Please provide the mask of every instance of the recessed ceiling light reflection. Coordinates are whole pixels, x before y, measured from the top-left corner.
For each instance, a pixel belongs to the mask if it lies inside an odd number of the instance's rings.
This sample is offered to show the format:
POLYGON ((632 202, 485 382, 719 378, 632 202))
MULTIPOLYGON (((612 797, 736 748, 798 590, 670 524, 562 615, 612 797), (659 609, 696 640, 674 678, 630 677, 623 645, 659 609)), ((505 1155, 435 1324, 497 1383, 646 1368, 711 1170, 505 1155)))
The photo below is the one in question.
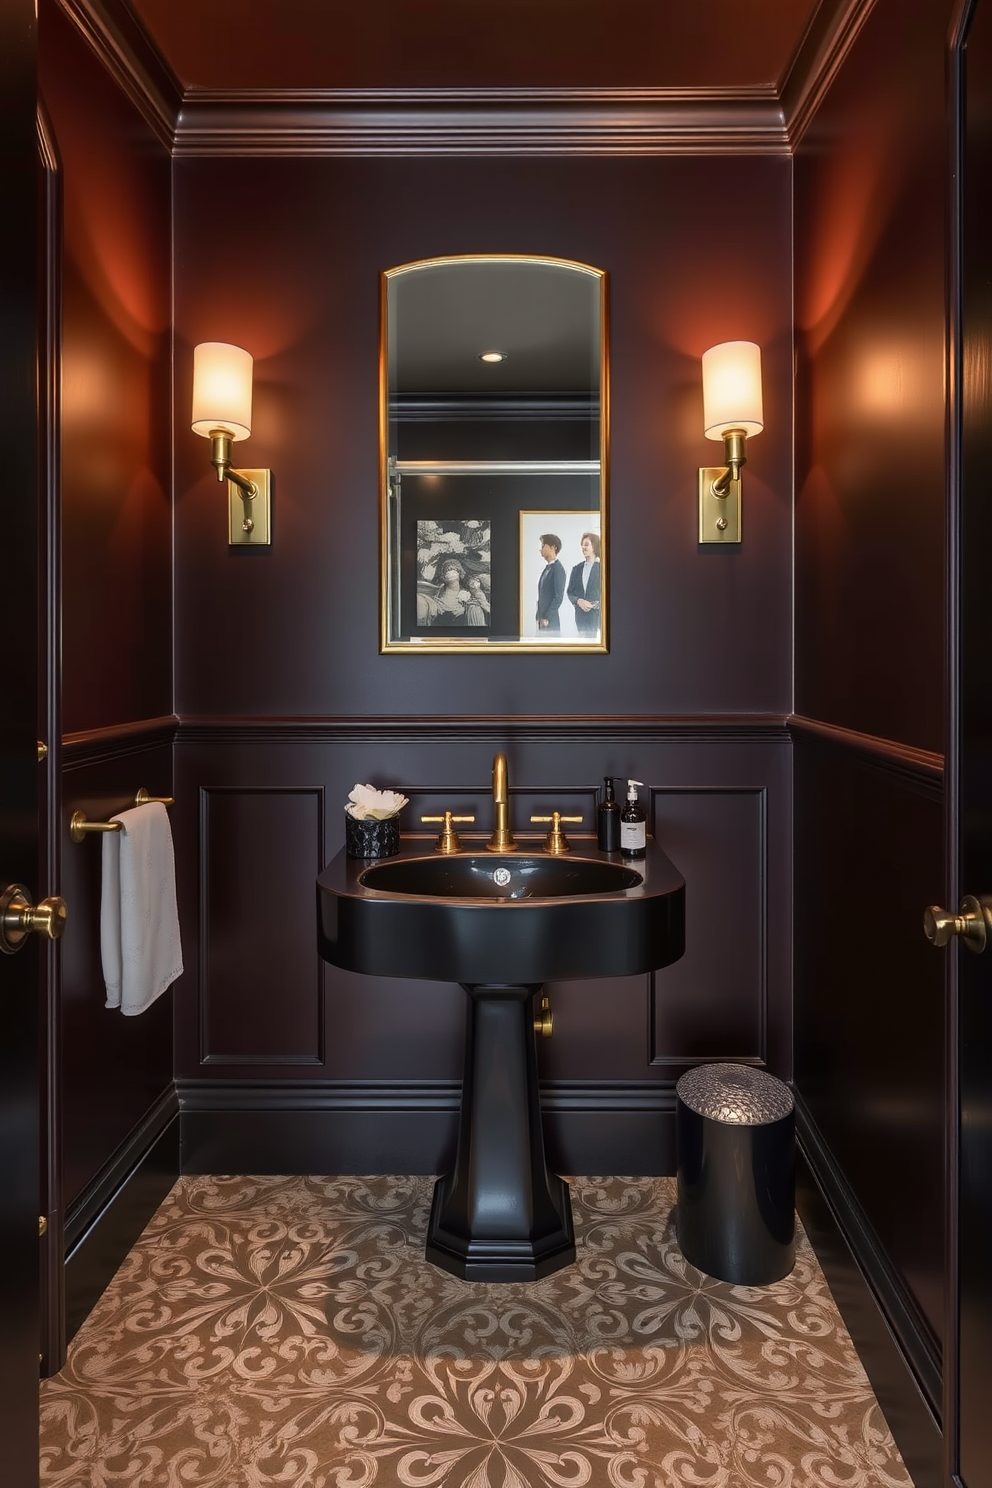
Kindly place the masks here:
POLYGON ((485 363, 495 364, 502 362, 507 359, 505 354, 496 350, 490 350, 480 354, 479 359, 485 363))

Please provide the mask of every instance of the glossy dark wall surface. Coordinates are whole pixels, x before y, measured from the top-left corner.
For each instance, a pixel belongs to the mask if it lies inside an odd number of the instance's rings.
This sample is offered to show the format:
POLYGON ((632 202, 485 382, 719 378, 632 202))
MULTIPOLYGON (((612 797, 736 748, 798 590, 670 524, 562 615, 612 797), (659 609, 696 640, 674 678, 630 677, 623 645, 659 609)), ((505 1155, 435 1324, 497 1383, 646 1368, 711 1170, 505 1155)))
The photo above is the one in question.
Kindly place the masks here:
POLYGON ((170 162, 169 157, 54 3, 41 4, 41 86, 62 159, 64 214, 62 375, 63 673, 63 728, 67 734, 171 714, 171 518, 170 162))
POLYGON ((167 154, 55 5, 41 0, 41 88, 61 157, 63 198, 61 503, 62 521, 62 711, 64 735, 61 823, 63 891, 71 911, 62 943, 61 1063, 62 1213, 70 1212, 173 1079, 171 993, 137 1019, 106 1009, 99 948, 100 841, 70 844, 66 823, 77 808, 96 821, 127 807, 142 784, 154 793, 172 792, 170 425, 170 163, 167 154), (162 717, 165 724, 141 733, 142 722, 162 717))
POLYGON ((932 751, 944 749, 944 372, 946 181, 945 57, 951 0, 924 0, 910 7, 879 0, 797 152, 795 189, 797 365, 796 574, 796 714, 932 751))
POLYGON ((185 716, 788 713, 790 706, 791 280, 789 231, 791 163, 785 158, 690 159, 178 159, 176 169, 177 712, 185 716), (424 256, 482 251, 530 252, 575 258, 608 271, 611 323, 611 655, 600 658, 414 658, 378 655, 378 371, 379 273, 424 256), (747 476, 746 544, 736 553, 697 550, 696 469, 720 448, 703 438, 699 355, 710 343, 737 337, 755 338, 765 350, 766 429, 752 446, 747 476), (273 468, 275 537, 270 551, 232 554, 227 545, 224 498, 207 463, 208 444, 188 431, 192 346, 203 339, 234 340, 256 356, 254 432, 236 451, 243 464, 273 468), (253 226, 234 249, 217 220, 217 199, 251 208, 253 226), (748 201, 731 236, 714 231, 710 214, 727 199, 748 201))
POLYGON ((944 965, 921 935, 921 911, 944 893, 942 760, 945 702, 944 526, 945 518, 944 352, 947 195, 945 69, 949 0, 902 6, 895 0, 878 0, 796 156, 796 312, 797 318, 796 713, 814 726, 796 729, 795 1084, 828 1163, 842 1182, 888 1276, 910 1338, 904 1340, 939 1415, 939 1353, 943 1330, 944 965))
POLYGON ((406 820, 456 802, 489 830, 492 753, 508 751, 516 828, 564 799, 592 825, 596 788, 605 772, 643 779, 661 840, 688 881, 686 958, 656 977, 554 988, 555 1036, 539 1048, 552 1147, 571 1172, 642 1162, 644 1171, 672 1171, 669 1132, 673 1083, 688 1061, 731 1053, 789 1074, 788 917, 789 744, 781 722, 791 705, 791 378, 790 161, 780 158, 691 159, 177 159, 176 168, 177 709, 183 720, 177 759, 177 818, 186 919, 198 926, 199 954, 179 993, 177 1056, 190 1166, 223 1160, 205 1134, 209 1113, 227 1111, 233 1133, 244 1111, 310 1106, 321 1167, 391 1161, 436 1170, 452 1134, 465 1007, 459 988, 347 975, 316 960, 312 880, 343 841, 342 805, 357 778, 403 787, 413 798, 406 820), (380 271, 421 257, 488 250, 577 258, 608 271, 611 333, 611 654, 601 657, 415 657, 378 655, 378 364, 380 271), (255 428, 237 458, 274 469, 274 542, 269 552, 232 552, 205 441, 188 432, 191 350, 202 339, 234 340, 255 354, 255 428), (699 355, 709 344, 734 337, 752 337, 764 347, 767 425, 748 463, 744 546, 737 552, 698 549, 695 469, 718 449, 703 438, 699 355), (257 206, 253 230, 234 245, 216 225, 216 197, 257 206), (749 201, 732 238, 713 231, 710 214, 729 193, 749 201), (393 1140, 381 1135, 382 1106, 407 1101, 393 1140), (365 1131, 341 1124, 347 1102, 367 1108, 365 1131), (641 1110, 643 1143, 631 1145, 628 1117, 641 1110), (721 914, 726 934, 715 946, 709 913, 721 914), (424 1142, 411 1156, 408 1136, 420 1120, 424 1142), (258 913, 267 894, 278 896, 279 914, 258 913))

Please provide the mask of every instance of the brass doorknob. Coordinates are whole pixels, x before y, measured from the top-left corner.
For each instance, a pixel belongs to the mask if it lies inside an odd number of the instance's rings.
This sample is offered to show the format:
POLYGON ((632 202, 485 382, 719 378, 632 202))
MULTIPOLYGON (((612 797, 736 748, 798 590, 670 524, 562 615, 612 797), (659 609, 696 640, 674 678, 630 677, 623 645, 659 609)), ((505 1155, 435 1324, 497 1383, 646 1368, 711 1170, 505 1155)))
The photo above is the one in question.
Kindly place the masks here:
POLYGON ((6 953, 13 953, 20 949, 29 934, 38 934, 50 940, 57 940, 62 934, 67 921, 68 911, 64 900, 58 897, 45 898, 37 906, 31 903, 28 890, 21 884, 10 884, 0 897, 0 950, 6 953))
POLYGON ((924 911, 923 926, 925 935, 935 947, 945 947, 953 937, 959 936, 968 949, 977 954, 985 950, 992 928, 992 899, 986 897, 978 898, 969 895, 962 897, 957 915, 938 906, 931 905, 924 911))

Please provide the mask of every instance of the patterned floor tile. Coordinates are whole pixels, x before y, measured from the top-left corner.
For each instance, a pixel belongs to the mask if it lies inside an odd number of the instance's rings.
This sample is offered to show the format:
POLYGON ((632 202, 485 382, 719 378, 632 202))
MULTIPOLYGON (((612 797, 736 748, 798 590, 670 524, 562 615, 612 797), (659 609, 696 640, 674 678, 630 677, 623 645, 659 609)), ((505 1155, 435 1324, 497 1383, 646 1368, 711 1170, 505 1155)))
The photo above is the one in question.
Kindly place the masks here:
POLYGON ((579 1259, 540 1283, 501 1285, 466 1284, 429 1265, 422 1257, 433 1179, 417 1177, 184 1177, 161 1206, 71 1346, 66 1368, 42 1386, 41 1483, 50 1488, 461 1488, 913 1488, 810 1247, 800 1232, 793 1274, 770 1287, 747 1288, 714 1281, 687 1264, 674 1241, 674 1179, 580 1178, 570 1181, 579 1259))

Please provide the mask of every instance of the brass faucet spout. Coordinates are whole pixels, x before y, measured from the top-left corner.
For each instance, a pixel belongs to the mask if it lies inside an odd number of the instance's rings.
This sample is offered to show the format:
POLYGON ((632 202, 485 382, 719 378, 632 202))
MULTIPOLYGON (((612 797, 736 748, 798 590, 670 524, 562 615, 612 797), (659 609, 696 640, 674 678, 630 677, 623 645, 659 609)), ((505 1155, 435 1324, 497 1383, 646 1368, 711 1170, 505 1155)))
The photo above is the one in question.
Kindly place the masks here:
POLYGON ((517 846, 510 830, 509 811, 509 793, 506 755, 500 752, 495 755, 493 763, 492 780, 492 788, 494 808, 494 827, 492 835, 487 844, 488 850, 496 852, 508 852, 516 850, 517 846))

